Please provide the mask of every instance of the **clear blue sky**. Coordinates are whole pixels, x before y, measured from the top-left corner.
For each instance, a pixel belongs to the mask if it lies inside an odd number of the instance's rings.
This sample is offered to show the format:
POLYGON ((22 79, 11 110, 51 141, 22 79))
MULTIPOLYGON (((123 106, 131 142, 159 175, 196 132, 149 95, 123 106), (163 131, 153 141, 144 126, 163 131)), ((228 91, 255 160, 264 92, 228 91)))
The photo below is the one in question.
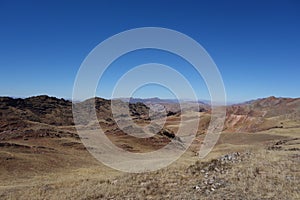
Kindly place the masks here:
MULTIPOLYGON (((184 33, 198 41, 209 53, 217 65, 223 77, 229 101, 241 101, 274 95, 276 96, 299 97, 300 76, 300 4, 298 0, 270 1, 178 1, 171 0, 144 1, 28 1, 0 0, 0 95, 23 97, 40 94, 46 94, 59 97, 71 98, 74 79, 82 61, 93 48, 102 41, 115 34, 128 29, 151 26, 170 28, 184 33)), ((98 95, 108 97, 109 88, 125 69, 129 69, 132 64, 139 64, 150 61, 172 65, 184 74, 193 74, 188 68, 180 68, 179 58, 169 59, 170 55, 152 51, 144 51, 116 61, 116 65, 128 66, 119 71, 117 66, 111 72, 107 72, 106 89, 100 90, 98 95)), ((199 89, 199 98, 205 99, 209 98, 201 85, 199 89)), ((155 96, 166 97, 162 93, 155 96)))

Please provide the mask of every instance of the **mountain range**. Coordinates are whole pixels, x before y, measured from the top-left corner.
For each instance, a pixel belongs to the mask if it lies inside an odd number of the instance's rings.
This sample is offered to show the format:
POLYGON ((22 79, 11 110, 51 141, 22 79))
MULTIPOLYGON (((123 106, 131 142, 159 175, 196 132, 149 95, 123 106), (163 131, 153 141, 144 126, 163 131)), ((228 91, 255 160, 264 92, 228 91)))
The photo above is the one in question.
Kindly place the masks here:
MULTIPOLYGON (((53 126, 61 127, 74 125, 72 111, 72 101, 41 95, 43 96, 36 96, 23 99, 21 98, 0 97, 0 140, 19 137, 30 137, 64 135, 72 134, 65 130, 61 130, 59 134, 50 127, 53 126)), ((287 126, 293 122, 300 119, 300 98, 283 98, 270 97, 233 105, 225 107, 227 111, 224 132, 254 132, 287 126)), ((130 99, 130 111, 135 120, 149 120, 149 106, 156 104, 162 104, 167 111, 169 115, 176 114, 180 115, 180 107, 177 101, 171 100, 162 100, 158 98, 152 98, 150 99, 130 99)), ((99 97, 75 104, 86 108, 92 105, 90 100, 95 100, 96 109, 98 120, 104 124, 116 128, 110 107, 111 101, 99 97)), ((199 105, 200 109, 196 111, 201 112, 204 120, 200 120, 200 124, 204 130, 208 127, 210 115, 210 106, 201 102, 199 105)), ((197 103, 185 102, 186 108, 195 109, 197 103)), ((128 101, 129 99, 123 101, 128 101)))

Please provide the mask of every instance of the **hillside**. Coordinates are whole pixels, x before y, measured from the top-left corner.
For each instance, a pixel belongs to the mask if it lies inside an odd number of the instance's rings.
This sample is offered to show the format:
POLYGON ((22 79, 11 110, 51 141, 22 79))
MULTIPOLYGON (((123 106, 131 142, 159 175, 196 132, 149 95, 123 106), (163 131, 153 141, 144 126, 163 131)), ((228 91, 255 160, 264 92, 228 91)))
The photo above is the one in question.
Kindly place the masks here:
POLYGON ((293 99, 291 98, 283 98, 269 97, 248 102, 227 107, 227 114, 225 126, 225 130, 228 132, 254 132, 266 130, 274 128, 278 128, 289 127, 291 123, 296 122, 300 120, 300 98, 293 99))
MULTIPOLYGON (((61 130, 57 133, 51 129, 51 126, 61 127, 68 126, 72 127, 74 125, 73 120, 72 105, 71 101, 43 95, 24 99, 16 99, 8 97, 0 97, 0 139, 4 139, 22 137, 27 137, 67 135, 74 135, 74 133, 68 133, 68 131, 61 130)), ((281 128, 289 126, 300 119, 300 99, 269 97, 227 107, 227 115, 224 128, 225 132, 254 132, 266 130, 274 128, 281 128)), ((140 103, 141 99, 134 99, 134 103, 130 103, 129 106, 131 115, 136 122, 146 123, 150 120, 149 115, 149 108, 158 102, 166 109, 168 115, 180 114, 180 108, 178 103, 155 98, 144 100, 144 103, 140 103)), ((98 120, 104 128, 110 127, 115 130, 117 127, 114 121, 110 107, 111 101, 100 98, 94 98, 75 104, 88 113, 95 100, 96 109, 98 120)), ((208 126, 210 115, 210 110, 208 106, 204 107, 201 103, 200 110, 203 114, 200 123, 203 134, 208 126)), ((184 109, 192 111, 195 106, 187 103, 184 109)), ((82 123, 85 124, 91 121, 87 116, 83 116, 82 123)), ((121 105, 123 101, 118 100, 113 100, 121 105)))
MULTIPOLYGON (((24 137, 38 137, 49 136, 56 137, 63 136, 64 134, 75 135, 72 133, 65 132, 62 130, 57 132, 53 127, 57 129, 63 128, 67 126, 71 127, 74 126, 72 108, 72 102, 67 100, 42 95, 23 99, 19 98, 16 99, 8 97, 0 97, 0 140, 24 137)), ((94 100, 98 119, 100 121, 104 120, 108 122, 112 122, 112 114, 110 108, 110 101, 101 98, 97 98, 91 99, 76 104, 86 111, 91 109, 89 108, 94 105, 94 100)), ((147 118, 148 109, 144 104, 139 103, 135 104, 130 104, 130 113, 137 119, 147 118)))
MULTIPOLYGON (((162 197, 166 199, 269 199, 296 199, 300 196, 297 189, 299 177, 299 137, 300 126, 299 117, 299 99, 279 98, 270 97, 227 107, 227 116, 225 124, 225 130, 214 149, 206 159, 200 161, 196 155, 204 138, 210 119, 210 110, 200 110, 188 109, 183 112, 168 115, 164 129, 154 136, 149 138, 136 138, 128 135, 117 126, 116 122, 117 118, 113 118, 111 110, 111 101, 100 98, 91 99, 74 104, 80 110, 86 111, 86 116, 82 117, 81 124, 91 128, 100 125, 109 139, 116 145, 124 150, 136 153, 150 152, 161 148, 170 142, 176 135, 182 117, 189 121, 193 120, 191 113, 196 112, 200 115, 200 122, 197 137, 191 146, 180 159, 167 168, 155 172, 138 174, 127 174, 108 168, 93 158, 81 142, 74 126, 72 114, 72 103, 67 100, 44 96, 37 96, 24 99, 15 99, 7 97, 0 97, 0 176, 1 180, 0 191, 0 199, 122 199, 126 198, 155 199, 162 197), (95 103, 97 119, 89 119, 91 108, 95 103)), ((130 117, 138 124, 143 126, 149 124, 149 106, 139 102, 129 104, 130 117)), ((120 107, 125 106, 124 101, 112 100, 120 107)), ((155 120, 160 121, 160 117, 155 120)))
MULTIPOLYGON (((52 148, 54 141, 67 140, 70 148, 74 146, 80 149, 84 149, 79 139, 73 120, 72 105, 71 101, 43 95, 24 99, 15 99, 7 97, 0 98, 0 141, 18 140, 17 142, 3 143, 4 146, 18 147, 19 143, 22 146, 25 141, 30 143, 29 147, 41 146, 38 144, 32 144, 32 140, 48 138, 46 147, 52 148)), ((78 124, 94 129, 100 125, 102 129, 107 135, 113 143, 119 147, 129 151, 138 152, 151 151, 162 147, 169 143, 171 139, 176 137, 172 130, 164 128, 154 136, 149 138, 136 138, 127 134, 128 131, 139 130, 127 124, 124 120, 125 126, 123 130, 119 128, 116 122, 124 119, 121 116, 120 120, 115 116, 113 117, 111 109, 111 101, 100 98, 93 98, 73 105, 77 108, 75 112, 80 112, 78 124), (91 114, 94 106, 96 111, 97 119, 94 119, 91 114)), ((125 103, 119 100, 113 100, 115 105, 121 109, 129 107, 130 118, 136 123, 143 126, 149 124, 149 108, 142 103, 125 103)))

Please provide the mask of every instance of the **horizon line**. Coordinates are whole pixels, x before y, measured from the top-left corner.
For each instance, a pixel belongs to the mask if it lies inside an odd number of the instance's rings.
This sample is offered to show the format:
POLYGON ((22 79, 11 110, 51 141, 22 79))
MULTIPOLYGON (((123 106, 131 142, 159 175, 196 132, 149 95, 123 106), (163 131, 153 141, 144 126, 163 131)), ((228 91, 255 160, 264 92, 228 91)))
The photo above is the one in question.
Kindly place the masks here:
MULTIPOLYGON (((207 99, 200 99, 196 100, 196 101, 189 98, 178 99, 172 98, 161 98, 157 96, 143 98, 145 97, 125 97, 109 98, 98 96, 96 96, 84 99, 74 100, 71 98, 62 97, 53 95, 45 94, 35 94, 37 95, 26 96, 22 96, 4 95, 0 95, 0 97, 6 97, 16 99, 25 99, 29 98, 42 96, 53 97, 58 99, 62 99, 67 100, 73 102, 83 102, 90 99, 95 98, 99 98, 107 100, 113 100, 138 99, 145 100, 156 99, 164 101, 176 101, 195 102, 207 104, 211 104, 212 102, 211 100, 207 99)), ((268 96, 264 97, 254 98, 246 100, 240 100, 228 101, 224 102, 227 103, 224 105, 231 105, 236 104, 245 103, 257 100, 270 98, 283 99, 299 99, 300 97, 293 97, 279 96, 271 95, 273 96, 268 96)), ((218 103, 216 100, 214 103, 218 103)))

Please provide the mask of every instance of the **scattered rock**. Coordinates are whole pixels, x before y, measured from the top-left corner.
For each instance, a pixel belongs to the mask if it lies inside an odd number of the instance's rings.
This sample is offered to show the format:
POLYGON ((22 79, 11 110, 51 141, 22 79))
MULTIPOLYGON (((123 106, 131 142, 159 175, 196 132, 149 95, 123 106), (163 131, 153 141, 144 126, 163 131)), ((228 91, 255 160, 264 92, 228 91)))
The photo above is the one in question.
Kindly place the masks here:
POLYGON ((201 188, 197 185, 193 188, 196 190, 200 190, 201 188))
POLYGON ((238 152, 232 152, 234 153, 227 154, 217 159, 214 159, 209 162, 199 162, 201 161, 196 162, 196 164, 191 166, 188 170, 189 171, 193 174, 201 177, 201 182, 197 185, 197 190, 196 186, 194 187, 197 191, 202 192, 207 195, 212 194, 210 193, 214 192, 220 188, 225 187, 227 184, 224 179, 219 175, 224 174, 226 174, 230 168, 230 166, 239 162, 240 162, 246 157, 250 155, 250 153, 244 153, 242 154, 238 152), (202 173, 202 177, 201 176, 202 173))

